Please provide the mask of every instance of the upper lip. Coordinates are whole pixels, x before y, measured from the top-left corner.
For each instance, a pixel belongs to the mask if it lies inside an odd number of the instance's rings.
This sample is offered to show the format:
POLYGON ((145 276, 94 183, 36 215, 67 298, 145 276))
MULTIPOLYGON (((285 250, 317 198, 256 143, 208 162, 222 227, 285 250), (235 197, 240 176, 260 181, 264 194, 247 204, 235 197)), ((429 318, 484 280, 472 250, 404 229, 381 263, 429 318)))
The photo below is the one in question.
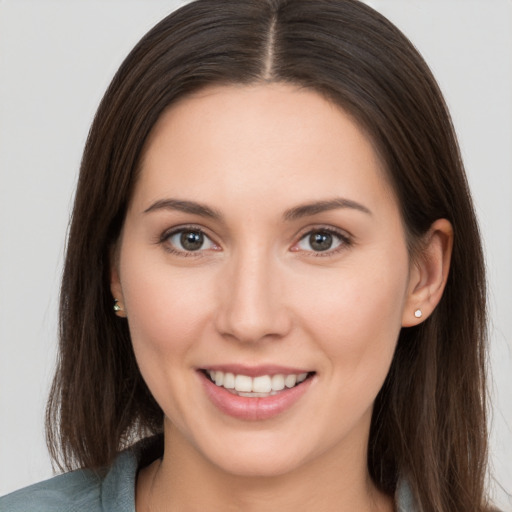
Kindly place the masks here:
POLYGON ((202 370, 209 371, 221 371, 225 373, 232 373, 236 375, 243 375, 251 377, 255 377, 265 375, 275 375, 279 374, 286 375, 295 374, 310 373, 311 370, 304 368, 293 367, 270 364, 271 365, 265 365, 251 366, 240 364, 218 364, 214 365, 210 365, 199 368, 202 370))

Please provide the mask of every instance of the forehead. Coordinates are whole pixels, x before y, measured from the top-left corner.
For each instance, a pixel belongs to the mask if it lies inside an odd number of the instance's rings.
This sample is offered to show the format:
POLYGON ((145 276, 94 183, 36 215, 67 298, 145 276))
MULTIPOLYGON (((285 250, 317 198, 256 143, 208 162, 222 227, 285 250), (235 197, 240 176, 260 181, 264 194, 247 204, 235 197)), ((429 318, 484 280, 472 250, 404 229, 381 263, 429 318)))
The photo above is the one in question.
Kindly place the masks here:
POLYGON ((312 90, 284 84, 262 84, 249 86, 228 85, 207 88, 172 105, 160 118, 147 141, 141 164, 141 173, 135 192, 136 196, 147 196, 147 200, 155 199, 154 194, 186 195, 202 201, 231 202, 237 194, 250 191, 252 197, 267 202, 291 203, 325 198, 329 195, 350 196, 352 200, 374 202, 392 194, 381 162, 373 148, 372 141, 351 117, 338 106, 312 90))

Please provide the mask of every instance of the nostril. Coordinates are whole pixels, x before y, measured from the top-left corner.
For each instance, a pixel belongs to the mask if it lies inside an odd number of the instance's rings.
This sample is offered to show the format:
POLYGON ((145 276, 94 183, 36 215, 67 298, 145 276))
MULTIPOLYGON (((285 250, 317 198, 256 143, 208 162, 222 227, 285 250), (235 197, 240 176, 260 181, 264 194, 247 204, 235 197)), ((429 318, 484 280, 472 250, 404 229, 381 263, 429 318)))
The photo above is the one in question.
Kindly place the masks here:
POLYGON ((275 271, 271 269, 272 265, 263 255, 249 268, 241 265, 240 270, 229 277, 230 286, 226 286, 226 280, 222 281, 219 291, 216 315, 214 320, 216 329, 223 337, 245 343, 257 342, 263 340, 279 339, 289 333, 292 323, 289 310, 283 303, 283 297, 279 280, 275 271))

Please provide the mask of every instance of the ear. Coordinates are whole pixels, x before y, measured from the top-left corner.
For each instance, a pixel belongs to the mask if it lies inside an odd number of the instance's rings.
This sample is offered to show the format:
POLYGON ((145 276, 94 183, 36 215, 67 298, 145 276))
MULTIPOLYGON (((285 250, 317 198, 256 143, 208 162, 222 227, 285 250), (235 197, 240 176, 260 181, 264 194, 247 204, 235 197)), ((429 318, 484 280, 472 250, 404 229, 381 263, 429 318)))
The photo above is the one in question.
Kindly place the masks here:
POLYGON ((408 327, 416 325, 424 321, 433 311, 441 299, 448 278, 453 244, 453 229, 451 223, 445 219, 437 219, 432 225, 420 243, 420 249, 412 263, 409 280, 408 294, 402 317, 402 327, 408 327))
POLYGON ((126 314, 124 300, 119 272, 119 250, 114 246, 110 252, 110 287, 113 298, 113 308, 116 315, 123 318, 126 318, 126 314))

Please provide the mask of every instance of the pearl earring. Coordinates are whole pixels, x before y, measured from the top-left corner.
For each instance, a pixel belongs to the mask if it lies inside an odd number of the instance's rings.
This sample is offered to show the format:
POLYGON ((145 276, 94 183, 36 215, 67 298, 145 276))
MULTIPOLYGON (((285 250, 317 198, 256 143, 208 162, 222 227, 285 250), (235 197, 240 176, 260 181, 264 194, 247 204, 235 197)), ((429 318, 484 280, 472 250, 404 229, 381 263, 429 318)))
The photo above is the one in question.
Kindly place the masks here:
POLYGON ((122 306, 119 304, 119 300, 118 299, 114 299, 114 302, 113 309, 116 313, 123 310, 122 306))
POLYGON ((414 313, 414 315, 416 318, 420 318, 422 317, 422 313, 421 309, 417 309, 414 313))

